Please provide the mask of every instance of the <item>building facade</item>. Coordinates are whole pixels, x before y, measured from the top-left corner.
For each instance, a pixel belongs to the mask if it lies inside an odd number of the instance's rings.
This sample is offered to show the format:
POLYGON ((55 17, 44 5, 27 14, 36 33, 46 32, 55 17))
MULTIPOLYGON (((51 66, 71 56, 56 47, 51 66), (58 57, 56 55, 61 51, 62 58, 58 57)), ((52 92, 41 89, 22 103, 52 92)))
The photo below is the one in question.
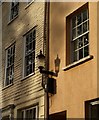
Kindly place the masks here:
POLYGON ((57 57, 57 53, 61 61, 60 66, 60 70, 57 78, 56 79, 57 84, 56 91, 57 91, 55 95, 49 97, 49 104, 50 116, 52 119, 59 119, 66 120, 66 118, 98 118, 99 120, 99 89, 98 85, 99 77, 98 71, 99 67, 99 58, 98 51, 99 53, 98 43, 99 33, 98 35, 99 29, 99 13, 98 15, 99 7, 99 2, 87 2, 89 3, 83 2, 52 2, 50 3, 49 16, 49 67, 50 70, 54 70, 54 64, 53 60, 57 57))
POLYGON ((98 70, 99 66, 98 47, 98 42, 99 34, 98 36, 99 22, 98 24, 99 18, 98 12, 99 10, 99 2, 51 2, 47 4, 33 1, 28 3, 24 2, 4 2, 2 5, 2 12, 3 10, 2 19, 2 76, 2 85, 3 83, 2 92, 2 118, 33 118, 31 119, 39 118, 44 118, 45 114, 45 103, 44 101, 48 99, 44 98, 44 91, 41 85, 42 76, 39 72, 38 67, 38 62, 36 57, 41 49, 46 57, 46 68, 50 70, 54 71, 54 59, 58 56, 60 59, 60 69, 57 77, 53 77, 56 79, 56 94, 53 95, 49 94, 49 104, 47 109, 50 115, 49 116, 51 120, 66 120, 66 118, 99 118, 99 112, 98 77, 99 79, 98 70))
POLYGON ((42 3, 34 1, 30 1, 32 2, 3 2, 2 5, 2 57, 2 87, 2 118, 6 119, 17 118, 22 118, 20 119, 29 118, 35 119, 38 118, 44 118, 44 91, 41 85, 42 77, 42 76, 39 72, 37 64, 37 60, 36 57, 40 50, 44 51, 44 35, 45 11, 45 4, 43 1, 42 3))

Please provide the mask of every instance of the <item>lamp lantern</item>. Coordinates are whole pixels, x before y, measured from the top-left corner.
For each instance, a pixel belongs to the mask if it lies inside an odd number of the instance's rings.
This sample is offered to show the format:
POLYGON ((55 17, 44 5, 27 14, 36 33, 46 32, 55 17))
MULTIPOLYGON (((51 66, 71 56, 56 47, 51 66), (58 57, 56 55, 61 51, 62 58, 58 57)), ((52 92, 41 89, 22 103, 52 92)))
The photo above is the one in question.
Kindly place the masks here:
POLYGON ((55 62, 55 72, 58 73, 59 71, 60 64, 60 60, 57 54, 57 57, 54 62, 55 62))
POLYGON ((44 67, 45 63, 45 56, 43 55, 41 49, 39 54, 38 54, 36 58, 38 59, 38 64, 39 66, 38 67, 40 71, 41 74, 45 74, 53 76, 56 76, 57 78, 58 74, 60 65, 60 60, 57 54, 57 57, 54 62, 55 62, 55 72, 47 70, 46 71, 44 67))
POLYGON ((40 52, 37 56, 36 58, 38 59, 38 66, 39 64, 38 68, 40 69, 40 72, 43 68, 44 70, 45 61, 45 57, 41 50, 40 51, 40 52))

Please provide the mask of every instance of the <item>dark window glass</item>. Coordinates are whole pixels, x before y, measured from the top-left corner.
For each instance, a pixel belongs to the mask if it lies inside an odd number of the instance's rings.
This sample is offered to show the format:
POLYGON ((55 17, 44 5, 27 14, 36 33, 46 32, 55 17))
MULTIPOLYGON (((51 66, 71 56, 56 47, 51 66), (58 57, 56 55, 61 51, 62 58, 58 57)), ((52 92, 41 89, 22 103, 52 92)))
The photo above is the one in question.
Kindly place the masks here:
POLYGON ((81 24, 82 20, 81 12, 78 16, 77 14, 77 25, 81 24))
POLYGON ((89 36, 88 38, 89 33, 88 28, 89 30, 89 20, 88 11, 87 9, 83 11, 76 15, 74 15, 74 16, 71 21, 72 21, 72 31, 71 35, 72 33, 71 48, 71 53, 70 51, 71 55, 71 59, 72 58, 71 62, 77 61, 89 55, 89 36))
POLYGON ((10 19, 11 19, 15 18, 18 14, 19 8, 19 2, 12 2, 11 5, 11 14, 10 19))
POLYGON ((23 120, 25 119, 29 120, 33 120, 37 119, 37 113, 38 115, 37 111, 38 113, 37 108, 37 106, 35 106, 35 107, 23 110, 21 113, 23 115, 21 115, 23 120))
POLYGON ((6 78, 5 85, 8 85, 12 83, 13 82, 14 74, 14 64, 15 50, 15 45, 12 45, 9 49, 8 47, 6 54, 7 52, 7 56, 6 60, 7 58, 6 69, 6 78))
POLYGON ((34 72, 35 68, 35 44, 36 34, 36 30, 34 29, 26 35, 26 40, 25 53, 25 76, 26 76, 34 72))

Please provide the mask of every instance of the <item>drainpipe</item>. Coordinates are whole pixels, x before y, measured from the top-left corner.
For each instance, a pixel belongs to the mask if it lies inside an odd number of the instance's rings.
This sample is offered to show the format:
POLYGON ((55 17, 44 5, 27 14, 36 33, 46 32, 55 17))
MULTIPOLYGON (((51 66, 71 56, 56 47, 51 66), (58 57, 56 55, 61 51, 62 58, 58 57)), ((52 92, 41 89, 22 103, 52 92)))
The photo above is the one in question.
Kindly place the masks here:
MULTIPOLYGON (((46 70, 49 70, 49 14, 50 2, 46 2, 48 1, 46 0, 45 5, 45 10, 44 23, 44 40, 43 45, 44 43, 43 47, 44 45, 43 50, 44 54, 45 52, 46 59, 45 57, 46 62, 45 60, 46 64, 45 65, 46 70)), ((48 120, 49 120, 49 97, 48 92, 45 92, 44 98, 45 106, 44 104, 45 108, 45 114, 44 112, 45 115, 45 120, 47 119, 48 120)), ((45 77, 46 81, 47 81, 48 76, 45 77)))

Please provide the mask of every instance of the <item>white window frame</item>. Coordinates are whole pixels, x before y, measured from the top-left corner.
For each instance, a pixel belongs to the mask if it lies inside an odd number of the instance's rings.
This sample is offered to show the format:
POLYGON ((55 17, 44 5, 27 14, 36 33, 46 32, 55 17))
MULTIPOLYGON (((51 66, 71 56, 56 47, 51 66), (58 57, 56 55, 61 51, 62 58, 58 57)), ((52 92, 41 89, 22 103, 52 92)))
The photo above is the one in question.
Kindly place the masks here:
POLYGON ((71 38, 70 45, 70 49, 71 59, 71 63, 78 61, 83 58, 87 57, 89 55, 89 20, 88 9, 85 9, 83 10, 77 14, 73 15, 73 17, 71 18, 71 36, 70 40, 71 38), (82 20, 83 18, 83 12, 86 11, 87 11, 87 19, 85 21, 81 21, 81 23, 79 24, 77 24, 77 17, 80 13, 81 15, 82 20), (87 30, 86 31, 82 33, 77 36, 77 28, 81 26, 82 30, 84 29, 83 25, 84 27, 84 23, 88 24, 87 25, 87 30), (72 24, 74 21, 72 23, 72 21, 75 16, 76 20, 76 26, 73 27, 72 24), (76 34, 75 38, 71 37, 73 36, 73 32, 72 32, 75 28, 76 32, 76 34), (88 52, 87 50, 88 54, 87 52, 88 55, 85 56, 85 52, 84 54, 85 50, 85 47, 86 49, 88 46, 88 52), (80 38, 82 41, 82 45, 83 46, 79 47, 80 43, 80 38), (81 54, 82 56, 81 59, 79 55, 81 50, 82 50, 82 53, 81 54), (85 38, 88 42, 85 46, 84 43, 85 43, 84 40, 85 42, 85 38), (77 43, 76 47, 77 47, 75 50, 74 43, 77 43), (75 54, 74 56, 74 52, 77 53, 77 57, 75 54), (88 40, 87 37, 84 36, 88 36, 88 40), (75 55, 76 56, 76 60, 75 57, 75 55))
MULTIPOLYGON (((29 74, 27 76, 26 71, 26 64, 25 66, 26 60, 26 36, 27 36, 32 33, 32 35, 35 30, 35 39, 31 42, 34 42, 35 43, 34 47, 35 45, 35 49, 32 51, 31 55, 33 52, 35 57, 36 48, 36 27, 33 28, 33 29, 28 32, 24 35, 24 50, 23 59, 24 57, 23 62, 23 78, 29 76, 30 76, 35 73, 35 58, 34 56, 34 61, 30 61, 34 64, 33 67, 34 65, 33 71, 29 74)), ((27 56, 28 56, 28 55, 27 54, 27 56)), ((32 60, 33 60, 33 59, 32 58, 32 60)))
MULTIPOLYGON (((23 111, 23 116, 22 116, 22 119, 25 119, 25 118, 28 119, 28 118, 26 118, 26 112, 30 110, 36 109, 36 113, 35 113, 35 116, 36 118, 34 118, 34 119, 37 119, 38 118, 38 105, 28 108, 21 111, 21 115, 23 111)), ((31 119, 33 119, 33 116, 32 117, 31 119)), ((32 114, 33 115, 33 114, 32 114)), ((30 119, 30 118, 29 119, 30 119)))
POLYGON ((6 49, 6 60, 5 71, 5 75, 4 86, 7 86, 13 83, 14 77, 14 66, 15 54, 15 44, 12 44, 11 46, 6 49), (8 51, 12 52, 11 51, 12 47, 14 51, 14 54, 10 55, 9 56, 11 57, 8 58, 8 51), (13 55, 13 61, 10 66, 9 64, 8 66, 9 62, 8 64, 8 59, 9 59, 12 57, 13 55), (10 75, 8 75, 8 73, 7 69, 9 69, 12 74, 10 75), (7 82, 7 78, 9 77, 9 80, 7 82), (13 71, 11 71, 11 67, 13 67, 12 69, 13 71))
MULTIPOLYGON (((17 17, 19 12, 19 4, 18 0, 12 0, 12 1, 10 4, 10 21, 17 17), (16 5, 18 7, 17 10, 17 14, 16 15, 12 17, 12 9, 15 9, 16 5), (12 2, 15 2, 16 3, 12 8, 12 2)), ((14 13, 13 12, 13 14, 14 14, 14 13)))

